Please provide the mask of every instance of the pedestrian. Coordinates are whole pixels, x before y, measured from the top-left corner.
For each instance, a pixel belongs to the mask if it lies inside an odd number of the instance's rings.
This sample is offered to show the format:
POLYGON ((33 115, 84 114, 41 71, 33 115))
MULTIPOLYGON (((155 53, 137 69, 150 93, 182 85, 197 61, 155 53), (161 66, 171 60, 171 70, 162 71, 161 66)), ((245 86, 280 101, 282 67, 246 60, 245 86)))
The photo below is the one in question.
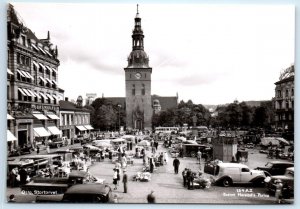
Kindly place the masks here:
POLYGON ((39 146, 37 146, 37 154, 39 154, 40 150, 39 146))
POLYGON ((126 168, 127 164, 127 159, 124 153, 122 155, 121 162, 122 168, 126 168))
POLYGON ((16 181, 17 183, 16 179, 18 175, 18 168, 16 167, 14 168, 10 171, 9 176, 10 180, 9 178, 10 184, 11 187, 15 187, 16 185, 16 181))
POLYGON ((113 184, 115 185, 114 190, 118 189, 117 188, 117 184, 118 182, 117 178, 118 172, 117 174, 117 169, 112 169, 114 170, 113 177, 113 184))
POLYGON ((21 166, 21 168, 19 172, 20 178, 20 183, 21 185, 25 185, 27 180, 27 175, 28 175, 26 170, 25 170, 23 166, 21 166))
POLYGON ((164 159, 164 163, 167 164, 168 162, 168 157, 167 152, 164 152, 164 157, 163 155, 164 159))
POLYGON ((117 173, 117 185, 119 185, 120 177, 120 170, 118 169, 116 169, 117 173))
POLYGON ((154 143, 156 151, 158 148, 158 141, 156 141, 154 143))
POLYGON ((155 197, 153 193, 154 193, 153 189, 147 196, 147 199, 148 203, 152 203, 150 204, 155 203, 156 203, 156 201, 155 197))
POLYGON ((154 161, 153 157, 150 157, 149 161, 150 167, 150 173, 153 173, 154 169, 154 161))
POLYGON ((187 168, 185 168, 182 173, 183 179, 183 186, 186 187, 187 183, 187 168))
POLYGON ((112 160, 112 150, 109 150, 109 160, 113 161, 112 160))
POLYGON ((122 180, 124 187, 124 193, 127 193, 127 187, 128 177, 126 173, 126 172, 125 168, 123 171, 123 180, 122 180))
POLYGON ((280 205, 282 198, 282 191, 283 185, 281 180, 279 179, 275 181, 276 185, 275 184, 276 189, 275 194, 276 199, 276 203, 279 203, 280 205))
POLYGON ((176 157, 175 158, 173 161, 173 165, 175 174, 178 174, 178 171, 180 163, 179 159, 176 157))
POLYGON ((191 176, 192 174, 190 169, 187 169, 186 177, 188 189, 191 189, 191 176))
POLYGON ((199 147, 197 154, 197 158, 198 162, 200 165, 200 170, 201 168, 201 159, 202 155, 201 157, 202 154, 200 149, 199 147))

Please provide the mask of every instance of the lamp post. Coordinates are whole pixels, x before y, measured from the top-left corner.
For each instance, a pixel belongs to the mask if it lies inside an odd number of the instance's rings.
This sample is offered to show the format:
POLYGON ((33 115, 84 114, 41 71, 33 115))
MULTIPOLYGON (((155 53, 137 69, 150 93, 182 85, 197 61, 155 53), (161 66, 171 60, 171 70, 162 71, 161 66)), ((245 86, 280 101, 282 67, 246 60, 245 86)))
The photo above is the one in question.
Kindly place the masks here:
POLYGON ((118 113, 118 119, 119 131, 120 133, 120 110, 122 106, 119 104, 118 105, 118 111, 119 115, 118 113))

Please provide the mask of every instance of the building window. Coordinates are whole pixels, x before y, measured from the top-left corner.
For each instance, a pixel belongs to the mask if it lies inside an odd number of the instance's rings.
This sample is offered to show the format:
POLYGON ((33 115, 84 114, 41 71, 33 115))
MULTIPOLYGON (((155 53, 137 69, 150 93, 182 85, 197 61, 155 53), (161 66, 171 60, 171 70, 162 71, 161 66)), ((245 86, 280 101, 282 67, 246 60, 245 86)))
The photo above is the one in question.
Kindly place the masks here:
POLYGON ((21 61, 20 60, 20 55, 21 54, 17 53, 17 62, 19 65, 21 61))
POLYGON ((290 90, 286 89, 285 97, 288 97, 289 95, 289 91, 290 90))
POLYGON ((142 84, 142 90, 141 91, 142 95, 145 95, 145 86, 146 85, 142 84))
POLYGON ((280 98, 281 98, 281 90, 278 90, 277 93, 277 97, 280 98))
POLYGON ((290 101, 286 100, 286 105, 285 103, 287 110, 289 107, 289 102, 290 101))
POLYGON ((26 46, 26 40, 25 36, 21 36, 21 44, 25 46, 26 46))
POLYGON ((132 95, 135 95, 135 85, 133 83, 132 88, 132 95))
POLYGON ((291 96, 294 96, 294 89, 292 87, 291 92, 291 96))

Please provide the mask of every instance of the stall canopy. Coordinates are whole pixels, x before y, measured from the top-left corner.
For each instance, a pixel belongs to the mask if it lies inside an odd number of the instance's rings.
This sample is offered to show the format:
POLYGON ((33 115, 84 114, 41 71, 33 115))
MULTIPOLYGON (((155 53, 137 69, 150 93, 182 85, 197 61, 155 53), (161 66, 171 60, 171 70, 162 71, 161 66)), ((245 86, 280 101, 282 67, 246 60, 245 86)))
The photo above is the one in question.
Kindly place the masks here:
POLYGON ((7 141, 10 142, 18 140, 17 139, 11 132, 10 130, 7 130, 7 141))
POLYGON ((55 126, 49 126, 51 127, 47 127, 51 134, 54 135, 61 135, 61 131, 55 126))
POLYGON ((13 120, 14 119, 11 115, 7 114, 7 120, 13 120))
POLYGON ((84 125, 84 127, 88 130, 93 130, 94 128, 90 125, 84 125))
POLYGON ((285 143, 283 144, 289 145, 289 142, 286 140, 280 137, 263 137, 265 138, 261 138, 261 143, 263 146, 267 146, 272 144, 273 145, 279 145, 280 142, 285 143))
POLYGON ((33 127, 34 131, 36 137, 44 137, 52 135, 43 127, 37 127, 39 128, 34 128, 33 127))
POLYGON ((76 126, 76 128, 77 128, 81 131, 83 131, 88 130, 83 126, 76 126))

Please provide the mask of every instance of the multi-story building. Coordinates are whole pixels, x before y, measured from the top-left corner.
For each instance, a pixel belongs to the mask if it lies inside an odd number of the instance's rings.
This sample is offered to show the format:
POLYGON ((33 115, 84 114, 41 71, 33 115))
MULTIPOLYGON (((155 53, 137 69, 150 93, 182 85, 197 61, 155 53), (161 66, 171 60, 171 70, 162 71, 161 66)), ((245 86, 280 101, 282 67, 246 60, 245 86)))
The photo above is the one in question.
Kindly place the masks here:
POLYGON ((19 17, 13 6, 9 4, 7 12, 7 74, 7 108, 8 114, 14 119, 8 120, 8 130, 15 136, 17 140, 13 140, 13 147, 22 146, 26 144, 30 144, 34 145, 38 142, 45 142, 45 139, 55 137, 61 133, 58 127, 59 113, 58 82, 58 67, 60 63, 58 59, 58 52, 57 47, 54 47, 50 40, 50 33, 48 32, 46 39, 40 39, 28 28, 24 24, 19 17))
POLYGON ((90 111, 82 106, 82 101, 83 101, 81 96, 79 96, 77 100, 76 104, 69 101, 68 102, 68 97, 63 100, 59 101, 60 107, 60 128, 62 131, 62 136, 63 136, 69 139, 73 139, 82 136, 85 138, 89 137, 90 132, 94 129, 93 128, 90 124, 90 111))
POLYGON ((275 96, 274 100, 275 106, 275 123, 277 129, 280 129, 286 131, 293 132, 294 130, 294 65, 292 65, 292 66, 284 70, 281 74, 279 80, 274 84, 276 85, 275 90, 275 96))

